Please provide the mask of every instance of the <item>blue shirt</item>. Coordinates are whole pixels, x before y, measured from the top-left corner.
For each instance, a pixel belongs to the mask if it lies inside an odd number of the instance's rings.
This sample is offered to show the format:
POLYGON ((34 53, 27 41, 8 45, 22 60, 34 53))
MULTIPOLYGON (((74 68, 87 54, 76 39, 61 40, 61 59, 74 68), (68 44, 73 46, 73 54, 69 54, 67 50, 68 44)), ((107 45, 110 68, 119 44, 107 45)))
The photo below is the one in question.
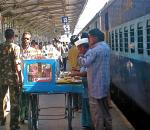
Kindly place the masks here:
POLYGON ((108 96, 110 83, 110 50, 109 46, 106 42, 102 41, 104 42, 99 42, 94 45, 93 47, 88 50, 84 56, 79 58, 79 63, 87 67, 87 74, 88 84, 89 96, 94 97, 92 98, 100 99, 104 97, 108 96))

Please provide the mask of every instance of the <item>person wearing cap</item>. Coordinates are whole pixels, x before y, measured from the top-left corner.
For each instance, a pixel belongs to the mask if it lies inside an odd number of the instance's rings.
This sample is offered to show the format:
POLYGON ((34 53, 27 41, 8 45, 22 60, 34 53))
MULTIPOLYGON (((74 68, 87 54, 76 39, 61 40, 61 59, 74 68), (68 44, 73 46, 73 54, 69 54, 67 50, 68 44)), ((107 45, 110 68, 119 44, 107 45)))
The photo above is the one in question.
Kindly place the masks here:
POLYGON ((79 52, 76 46, 75 47, 75 43, 78 39, 79 41, 78 37, 76 37, 73 35, 70 40, 71 40, 72 47, 69 49, 68 54, 68 61, 70 68, 71 71, 73 68, 77 68, 75 69, 79 68, 79 66, 77 60, 77 59, 79 52))
POLYGON ((110 86, 110 50, 109 46, 104 40, 104 33, 102 32, 98 29, 93 29, 89 31, 89 44, 90 48, 86 53, 86 54, 80 57, 79 58, 79 63, 82 65, 87 67, 88 90, 89 95, 90 109, 92 117, 93 122, 94 124, 95 130, 112 130, 112 120, 111 115, 109 109, 110 111, 108 104, 108 98, 110 86))
MULTIPOLYGON (((91 130, 93 129, 93 125, 91 115, 89 106, 88 91, 87 76, 87 67, 83 66, 81 66, 80 69, 80 71, 71 71, 73 72, 69 75, 72 76, 80 76, 82 80, 82 82, 84 86, 84 92, 82 96, 82 119, 81 123, 82 121, 82 126, 83 130, 91 130)), ((75 42, 75 44, 77 47, 79 51, 79 55, 84 55, 87 51, 89 49, 88 38, 83 38, 75 42)))

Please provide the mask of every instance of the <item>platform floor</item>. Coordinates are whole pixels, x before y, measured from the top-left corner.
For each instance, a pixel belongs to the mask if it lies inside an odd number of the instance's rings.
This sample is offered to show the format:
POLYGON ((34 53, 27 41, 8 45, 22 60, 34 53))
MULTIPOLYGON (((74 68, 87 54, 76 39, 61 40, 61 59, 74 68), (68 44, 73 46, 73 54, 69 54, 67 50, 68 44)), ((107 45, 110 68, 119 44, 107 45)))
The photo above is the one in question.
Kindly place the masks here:
MULTIPOLYGON (((48 116, 42 117, 40 115, 40 118, 47 118, 52 120, 40 120, 39 123, 39 130, 67 130, 67 119, 61 119, 64 118, 65 97, 63 94, 57 94, 55 95, 41 95, 40 98, 40 107, 45 108, 40 111, 40 114, 52 115, 56 115, 57 116, 52 116, 46 117, 48 116), (49 107, 51 107, 50 109, 46 109, 49 107)), ((113 130, 135 130, 133 127, 122 114, 115 105, 114 103, 113 106, 111 110, 111 112, 113 120, 113 130)), ((75 112, 74 114, 73 123, 72 121, 73 130, 82 130, 81 124, 80 121, 81 123, 80 117, 81 119, 81 113, 79 112, 75 112)), ((6 125, 2 127, 3 126, 0 126, 0 130, 9 130, 9 112, 8 112, 6 125)), ((27 121, 25 125, 21 125, 21 130, 28 130, 27 127, 27 121)))

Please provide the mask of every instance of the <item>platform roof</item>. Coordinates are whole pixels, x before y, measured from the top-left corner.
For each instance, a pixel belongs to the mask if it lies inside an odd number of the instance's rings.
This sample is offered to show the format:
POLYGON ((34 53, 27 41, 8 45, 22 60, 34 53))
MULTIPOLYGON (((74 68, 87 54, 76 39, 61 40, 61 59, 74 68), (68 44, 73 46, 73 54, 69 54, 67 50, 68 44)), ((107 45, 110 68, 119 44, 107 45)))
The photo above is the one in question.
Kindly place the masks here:
POLYGON ((68 18, 68 23, 70 27, 70 31, 73 32, 76 24, 77 24, 79 17, 84 9, 85 5, 86 5, 88 0, 0 0, 0 11, 1 15, 5 17, 9 16, 13 21, 17 22, 17 27, 19 23, 20 28, 35 29, 42 32, 50 32, 51 34, 56 33, 58 33, 59 34, 64 32, 63 24, 62 22, 62 18, 63 16, 67 16, 68 18))

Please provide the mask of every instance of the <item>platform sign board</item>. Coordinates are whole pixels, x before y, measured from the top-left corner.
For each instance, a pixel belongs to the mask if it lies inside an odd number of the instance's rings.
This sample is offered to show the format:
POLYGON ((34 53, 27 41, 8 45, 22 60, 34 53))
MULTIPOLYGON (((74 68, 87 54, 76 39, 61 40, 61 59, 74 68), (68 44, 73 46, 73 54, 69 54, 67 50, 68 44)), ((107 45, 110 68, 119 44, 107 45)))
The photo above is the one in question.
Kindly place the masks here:
POLYGON ((66 31, 70 31, 70 26, 68 25, 63 25, 64 30, 66 31))
POLYGON ((68 23, 68 17, 67 16, 63 16, 62 19, 62 23, 68 23))

